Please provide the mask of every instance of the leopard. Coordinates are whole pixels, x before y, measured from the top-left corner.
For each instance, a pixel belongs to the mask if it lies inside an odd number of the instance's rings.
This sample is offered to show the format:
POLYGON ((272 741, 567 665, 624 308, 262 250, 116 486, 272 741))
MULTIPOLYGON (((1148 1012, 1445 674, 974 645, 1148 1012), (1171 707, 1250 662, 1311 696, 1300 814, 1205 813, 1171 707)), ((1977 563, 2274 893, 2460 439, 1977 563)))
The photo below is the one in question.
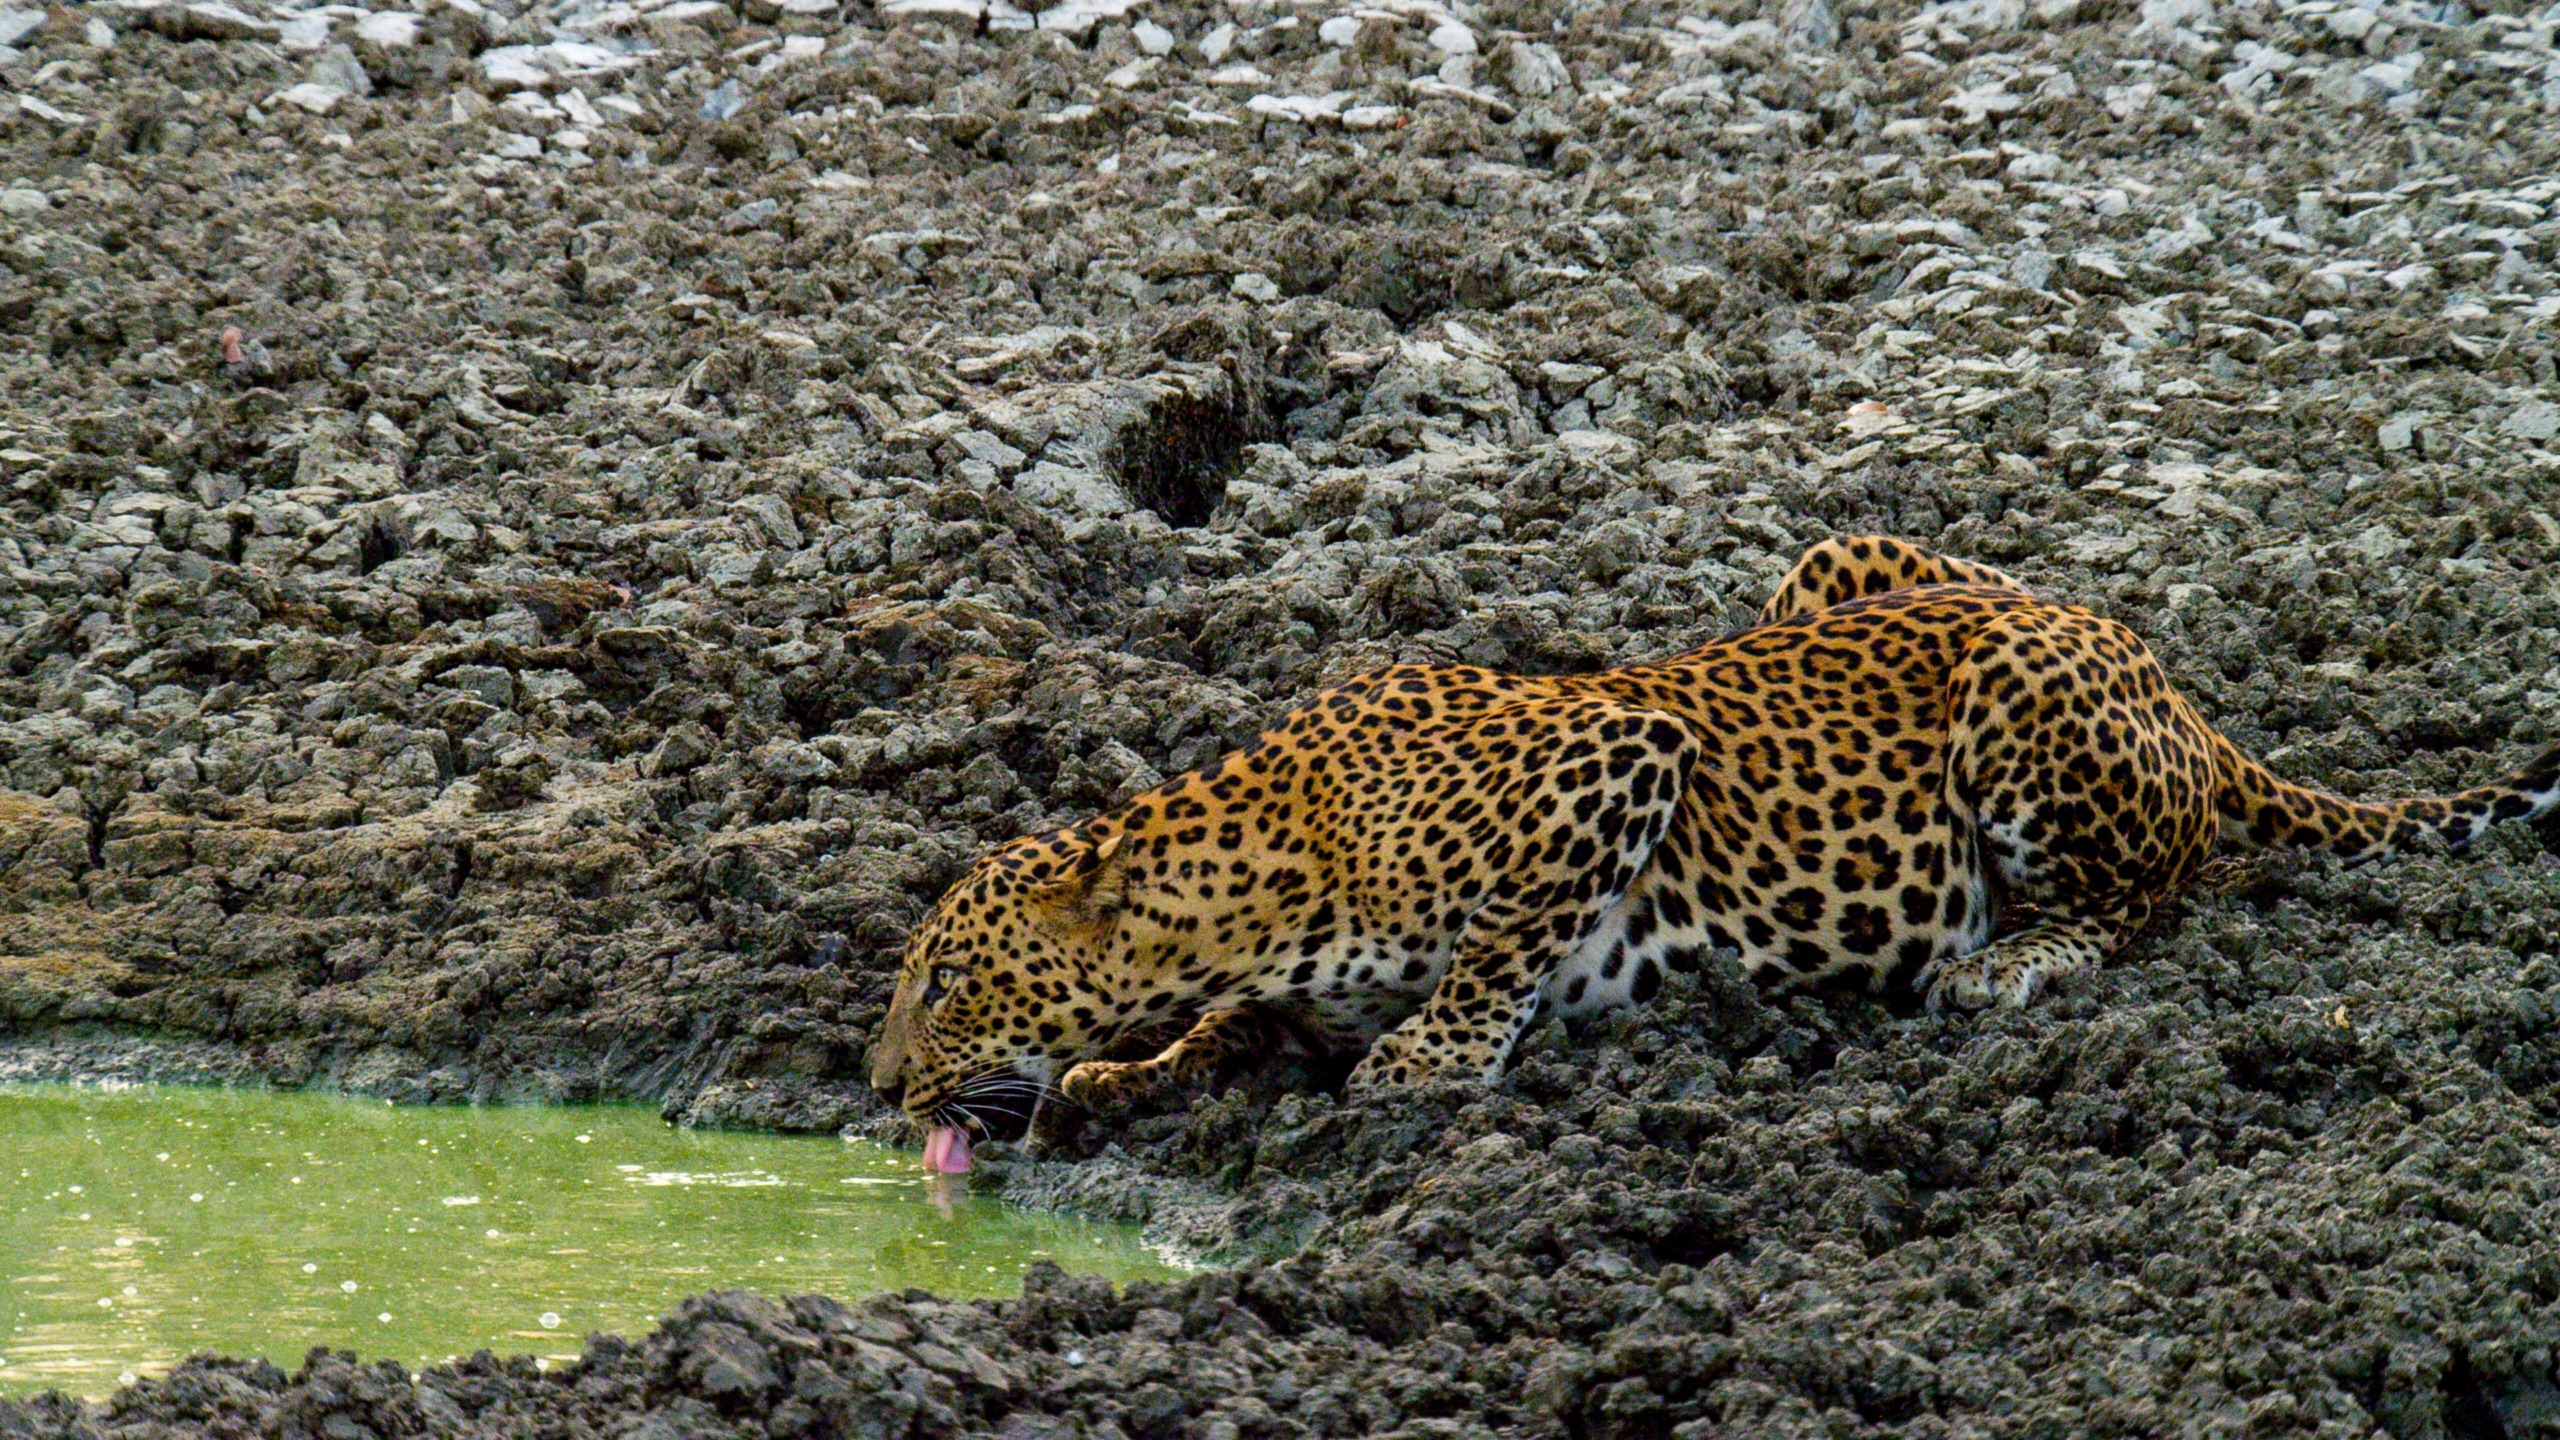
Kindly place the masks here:
POLYGON ((1851 534, 1804 551, 1748 627, 1662 660, 1576 674, 1512 674, 1460 664, 1400 664, 1345 681, 1284 715, 1249 744, 1085 821, 995 847, 949 887, 911 935, 867 1066, 875 1091, 917 1121, 994 1133, 1057 1098, 1094 1110, 1193 1085, 1275 1044, 1356 1058, 1344 1083, 1352 1093, 1447 1081, 1494 1082, 1531 1025, 1640 1004, 1721 951, 1764 986, 1908 983, 1931 1009, 2017 1006, 2118 951, 2195 878, 2216 846, 2306 850, 2365 864, 2430 840, 2458 850, 2494 824, 2542 817, 2560 796, 2560 745, 2499 782, 2444 797, 2349 800, 2281 778, 2212 727, 2131 628, 2089 610, 2040 598, 2004 571, 1889 537, 1851 534))

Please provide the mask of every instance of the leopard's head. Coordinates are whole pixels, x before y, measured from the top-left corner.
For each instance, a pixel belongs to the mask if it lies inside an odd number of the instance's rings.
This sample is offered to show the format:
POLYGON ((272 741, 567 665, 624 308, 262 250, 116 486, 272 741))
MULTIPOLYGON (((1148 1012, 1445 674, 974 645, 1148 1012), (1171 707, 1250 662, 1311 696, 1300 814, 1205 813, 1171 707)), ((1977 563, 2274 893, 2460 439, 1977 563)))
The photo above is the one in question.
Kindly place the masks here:
POLYGON ((1066 1065, 1109 1042, 1117 1019, 1104 980, 1128 973, 1134 943, 1125 920, 1129 882, 1125 830, 1100 840, 1070 831, 1013 842, 985 857, 945 893, 909 941, 889 1009, 869 1055, 870 1081, 882 1097, 927 1125, 959 1124, 1000 1137, 1021 1132, 1038 1097, 1066 1065))

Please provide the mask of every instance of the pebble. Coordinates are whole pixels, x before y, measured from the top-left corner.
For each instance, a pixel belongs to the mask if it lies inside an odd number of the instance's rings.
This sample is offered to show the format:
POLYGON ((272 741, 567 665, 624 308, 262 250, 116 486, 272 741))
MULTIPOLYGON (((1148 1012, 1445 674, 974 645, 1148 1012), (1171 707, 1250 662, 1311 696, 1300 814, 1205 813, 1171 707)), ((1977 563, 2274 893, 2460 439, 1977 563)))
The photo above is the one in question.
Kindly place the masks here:
POLYGON ((717 121, 728 119, 744 107, 747 98, 745 90, 738 80, 733 78, 723 82, 705 95, 700 103, 699 112, 704 118, 717 121))

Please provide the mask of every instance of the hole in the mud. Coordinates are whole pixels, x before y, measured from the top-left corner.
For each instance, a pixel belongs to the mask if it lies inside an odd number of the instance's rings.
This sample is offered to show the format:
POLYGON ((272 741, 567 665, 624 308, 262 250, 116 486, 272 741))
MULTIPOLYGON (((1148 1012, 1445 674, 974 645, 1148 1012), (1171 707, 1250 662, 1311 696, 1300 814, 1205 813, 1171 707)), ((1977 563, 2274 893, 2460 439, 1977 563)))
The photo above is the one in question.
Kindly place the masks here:
POLYGON ((83 872, 99 869, 104 865, 103 848, 113 807, 91 802, 85 806, 87 829, 86 845, 87 859, 83 872))
POLYGON ((1241 406, 1228 397, 1195 398, 1176 394, 1156 399, 1147 424, 1131 427, 1106 458, 1116 479, 1133 500, 1178 529, 1204 525, 1224 500, 1227 480, 1237 465, 1251 425, 1241 406))
POLYGON ((361 574, 370 574, 402 553, 397 540, 378 519, 366 527, 359 539, 359 569, 361 574))
POLYGON ((472 845, 466 841, 456 845, 446 891, 448 898, 458 898, 471 876, 474 862, 472 845))
POLYGON ((2508 1427, 2486 1394, 2479 1376, 2471 1364, 2466 1350, 2456 1346, 2441 1383, 2446 1434, 2459 1440, 2508 1440, 2508 1427))

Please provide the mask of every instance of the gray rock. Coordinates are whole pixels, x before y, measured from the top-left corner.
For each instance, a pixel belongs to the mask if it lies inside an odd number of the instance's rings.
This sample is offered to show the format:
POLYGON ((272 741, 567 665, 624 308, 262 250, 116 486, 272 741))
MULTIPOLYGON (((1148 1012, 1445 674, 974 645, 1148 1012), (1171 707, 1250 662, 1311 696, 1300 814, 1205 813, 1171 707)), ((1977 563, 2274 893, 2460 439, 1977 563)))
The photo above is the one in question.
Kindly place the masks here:
POLYGON ((769 494, 756 494, 731 502, 731 509, 746 516, 755 523, 771 543, 789 549, 799 549, 804 542, 802 531, 788 502, 780 496, 769 494))
POLYGON ((2534 442, 2549 441, 2560 436, 2560 405, 2549 401, 2532 401, 2518 407, 2503 420, 2499 427, 2499 434, 2534 442))
POLYGON ((718 121, 729 119, 744 107, 747 98, 745 90, 735 78, 724 81, 705 95, 699 106, 699 112, 703 118, 718 121))

